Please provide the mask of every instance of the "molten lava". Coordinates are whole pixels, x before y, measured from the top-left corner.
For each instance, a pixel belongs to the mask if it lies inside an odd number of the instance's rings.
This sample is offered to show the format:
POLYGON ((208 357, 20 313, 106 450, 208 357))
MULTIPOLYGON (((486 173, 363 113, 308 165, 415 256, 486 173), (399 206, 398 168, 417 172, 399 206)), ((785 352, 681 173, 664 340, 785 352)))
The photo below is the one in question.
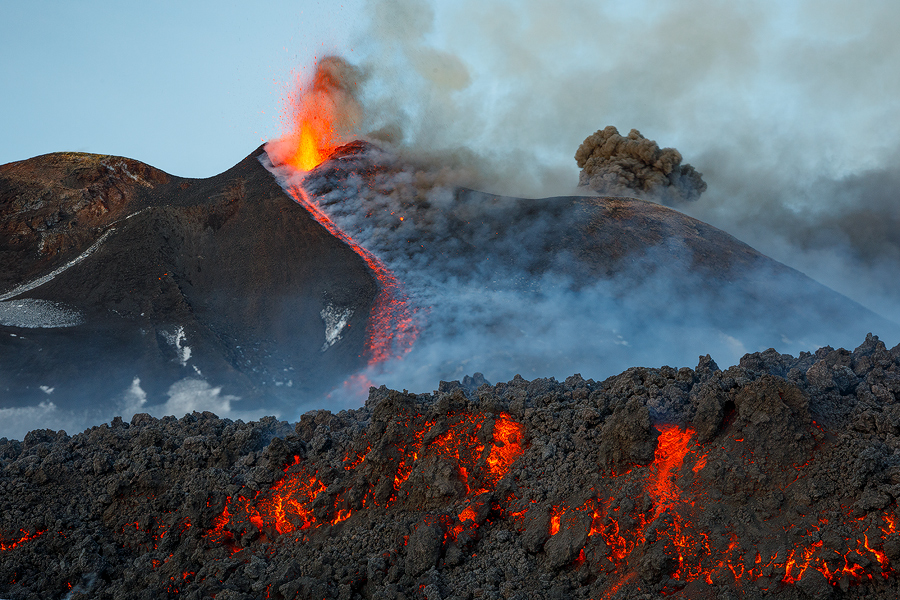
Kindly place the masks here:
POLYGON ((418 332, 414 322, 414 312, 399 282, 390 270, 373 254, 358 244, 337 226, 301 186, 294 186, 289 189, 291 196, 312 215, 315 220, 323 226, 333 235, 345 243, 364 260, 374 274, 379 284, 379 290, 372 308, 367 325, 366 352, 369 364, 373 365, 402 355, 409 351, 418 336, 418 332))
POLYGON ((361 109, 355 97, 357 81, 355 69, 337 56, 323 57, 318 63, 312 80, 298 86, 296 93, 287 95, 287 116, 289 131, 285 138, 289 143, 287 155, 282 157, 282 162, 302 171, 310 171, 327 159, 336 147, 345 141, 346 136, 354 130, 361 109))
MULTIPOLYGON (((445 516, 439 523, 448 536, 454 538, 477 519, 478 509, 486 507, 484 498, 509 471, 515 461, 523 452, 523 427, 505 414, 500 414, 493 423, 492 442, 488 448, 479 440, 487 424, 484 414, 452 413, 447 417, 446 431, 426 442, 436 424, 417 416, 399 422, 407 431, 413 442, 395 448, 398 459, 394 464, 393 491, 383 507, 391 506, 401 499, 406 499, 418 484, 405 485, 415 469, 432 458, 449 461, 456 465, 461 478, 468 480, 468 473, 479 473, 479 490, 471 502, 455 519, 445 516)), ((284 476, 268 490, 258 492, 252 497, 228 497, 222 511, 204 536, 212 543, 225 545, 237 553, 233 532, 247 531, 251 528, 266 536, 282 535, 325 526, 333 526, 350 518, 354 511, 379 505, 374 484, 352 506, 349 500, 351 489, 336 489, 326 486, 315 473, 309 473, 298 455, 283 469, 284 476)), ((357 452, 348 451, 343 469, 351 474, 365 467, 371 446, 357 452)), ((470 492, 468 481, 464 481, 467 497, 470 492)))

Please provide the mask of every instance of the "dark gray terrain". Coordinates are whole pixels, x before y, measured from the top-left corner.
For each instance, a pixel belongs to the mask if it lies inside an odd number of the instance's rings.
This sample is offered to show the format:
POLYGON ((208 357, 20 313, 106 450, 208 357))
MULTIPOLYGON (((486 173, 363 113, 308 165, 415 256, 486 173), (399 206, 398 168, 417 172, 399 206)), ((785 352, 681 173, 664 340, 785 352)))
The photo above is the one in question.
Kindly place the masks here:
POLYGON ((722 371, 706 356, 696 368, 633 368, 599 383, 574 375, 565 381, 520 379, 491 386, 476 376, 421 396, 374 387, 364 408, 333 414, 324 410, 306 414, 295 426, 272 419, 249 423, 222 420, 209 413, 157 420, 144 414, 69 437, 65 432, 33 431, 22 441, 0 441, 0 598, 50 598, 346 598, 634 598, 895 598, 900 596, 898 510, 900 488, 900 345, 890 350, 871 335, 853 352, 828 348, 794 357, 770 351, 745 356, 738 365, 722 371))

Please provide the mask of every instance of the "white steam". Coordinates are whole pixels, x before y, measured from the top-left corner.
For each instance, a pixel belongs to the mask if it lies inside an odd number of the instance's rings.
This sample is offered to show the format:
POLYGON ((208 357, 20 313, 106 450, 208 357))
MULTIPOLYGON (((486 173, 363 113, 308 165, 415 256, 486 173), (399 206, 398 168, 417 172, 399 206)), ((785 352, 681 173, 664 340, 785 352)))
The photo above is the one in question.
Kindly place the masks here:
MULTIPOLYGON (((137 413, 148 413, 157 418, 171 415, 180 418, 195 411, 199 412, 210 411, 220 417, 248 421, 271 415, 278 415, 278 411, 269 407, 265 409, 245 409, 239 405, 240 397, 222 393, 221 387, 214 387, 201 378, 187 378, 176 382, 168 388, 166 402, 150 404, 146 392, 141 388, 140 378, 135 377, 131 385, 122 395, 114 408, 90 409, 66 409, 59 406, 66 404, 65 398, 59 398, 59 403, 44 401, 35 406, 0 408, 0 438, 23 439, 27 432, 36 429, 63 430, 73 435, 99 423, 108 422, 112 416, 118 415, 129 421, 137 413)), ((52 387, 39 386, 48 396, 55 391, 52 387)))
POLYGON ((896 44, 896 23, 900 22, 900 4, 885 0, 856 4, 835 1, 786 3, 769 0, 732 1, 463 0, 456 2, 417 0, 373 0, 370 30, 355 50, 370 78, 363 95, 368 129, 392 129, 407 154, 442 153, 461 157, 474 172, 464 184, 504 194, 538 196, 571 193, 579 177, 571 156, 585 137, 605 125, 636 129, 678 151, 703 174, 709 188, 701 200, 684 209, 895 320, 900 320, 900 220, 898 194, 900 175, 900 44, 896 44))

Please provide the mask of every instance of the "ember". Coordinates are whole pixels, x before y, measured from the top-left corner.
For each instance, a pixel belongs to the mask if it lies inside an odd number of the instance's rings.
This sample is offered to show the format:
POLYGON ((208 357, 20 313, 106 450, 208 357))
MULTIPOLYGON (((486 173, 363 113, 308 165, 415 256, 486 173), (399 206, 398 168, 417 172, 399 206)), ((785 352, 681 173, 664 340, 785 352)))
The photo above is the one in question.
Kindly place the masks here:
POLYGON ((770 353, 751 355, 724 373, 707 360, 696 369, 634 369, 601 383, 583 379, 515 381, 471 390, 451 381, 433 395, 414 395, 382 389, 373 390, 365 408, 335 415, 322 410, 305 415, 294 428, 271 419, 260 423, 234 423, 197 413, 181 420, 136 418, 132 426, 120 422, 72 437, 39 438, 0 444, 3 489, 21 491, 4 495, 0 513, 0 596, 39 597, 88 588, 91 573, 105 574, 89 595, 109 599, 139 588, 170 598, 186 594, 211 596, 238 589, 246 598, 373 597, 395 590, 414 597, 421 590, 478 595, 497 588, 510 597, 549 598, 551 588, 590 598, 658 597, 693 598, 776 596, 819 599, 856 587, 855 597, 896 598, 900 539, 893 489, 893 434, 860 430, 875 407, 887 409, 878 396, 900 372, 900 347, 890 351, 871 337, 853 353, 828 349, 796 358, 770 353), (839 389, 771 375, 772 371, 856 377, 856 396, 841 395, 839 389), (656 415, 661 390, 666 390, 665 420, 656 415), (856 407, 844 415, 833 410, 839 400, 856 407), (49 554, 61 559, 36 569, 49 554), (863 409, 858 396, 873 402, 863 409), (47 510, 56 516, 48 528, 47 510))

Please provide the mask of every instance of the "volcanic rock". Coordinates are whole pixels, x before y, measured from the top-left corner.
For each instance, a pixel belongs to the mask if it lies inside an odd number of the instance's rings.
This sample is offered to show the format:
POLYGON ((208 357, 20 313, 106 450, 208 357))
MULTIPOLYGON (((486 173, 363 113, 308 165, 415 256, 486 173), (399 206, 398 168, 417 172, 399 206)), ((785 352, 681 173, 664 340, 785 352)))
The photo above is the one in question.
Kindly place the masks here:
POLYGON ((0 166, 0 290, 8 315, 0 327, 0 390, 5 406, 28 405, 47 398, 38 386, 55 389, 52 399, 61 409, 91 401, 91 406, 123 395, 137 377, 152 404, 160 401, 173 383, 190 377, 204 378, 245 399, 264 404, 267 399, 322 393, 337 379, 363 364, 365 324, 377 287, 362 259, 320 226, 282 191, 258 161, 259 149, 229 171, 206 180, 174 177, 137 161, 117 157, 71 153, 51 154, 0 166), (29 315, 44 307, 74 315, 74 321, 29 323, 29 315), (329 310, 348 316, 329 342, 329 310))
POLYGON ((794 357, 769 351, 746 355, 739 365, 710 373, 708 358, 698 369, 635 368, 601 382, 574 376, 565 380, 523 380, 416 395, 372 387, 365 407, 357 410, 311 412, 294 425, 272 418, 246 423, 197 412, 180 419, 136 415, 129 423, 119 419, 73 436, 50 430, 31 431, 22 441, 0 440, 0 598, 145 598, 592 598, 897 598, 899 593, 900 430, 893 415, 900 398, 900 345, 890 350, 871 335, 855 351, 824 349, 794 357), (632 443, 608 425, 626 407, 649 414, 653 450, 645 461, 606 466, 607 447, 632 443), (722 418, 702 442, 692 424, 713 399, 721 399, 722 418), (820 385, 822 364, 840 373, 847 366, 859 379, 852 391, 820 385), (687 397, 662 419, 648 408, 662 390, 682 390, 687 397), (450 467, 461 484, 437 496, 423 492, 450 467))

